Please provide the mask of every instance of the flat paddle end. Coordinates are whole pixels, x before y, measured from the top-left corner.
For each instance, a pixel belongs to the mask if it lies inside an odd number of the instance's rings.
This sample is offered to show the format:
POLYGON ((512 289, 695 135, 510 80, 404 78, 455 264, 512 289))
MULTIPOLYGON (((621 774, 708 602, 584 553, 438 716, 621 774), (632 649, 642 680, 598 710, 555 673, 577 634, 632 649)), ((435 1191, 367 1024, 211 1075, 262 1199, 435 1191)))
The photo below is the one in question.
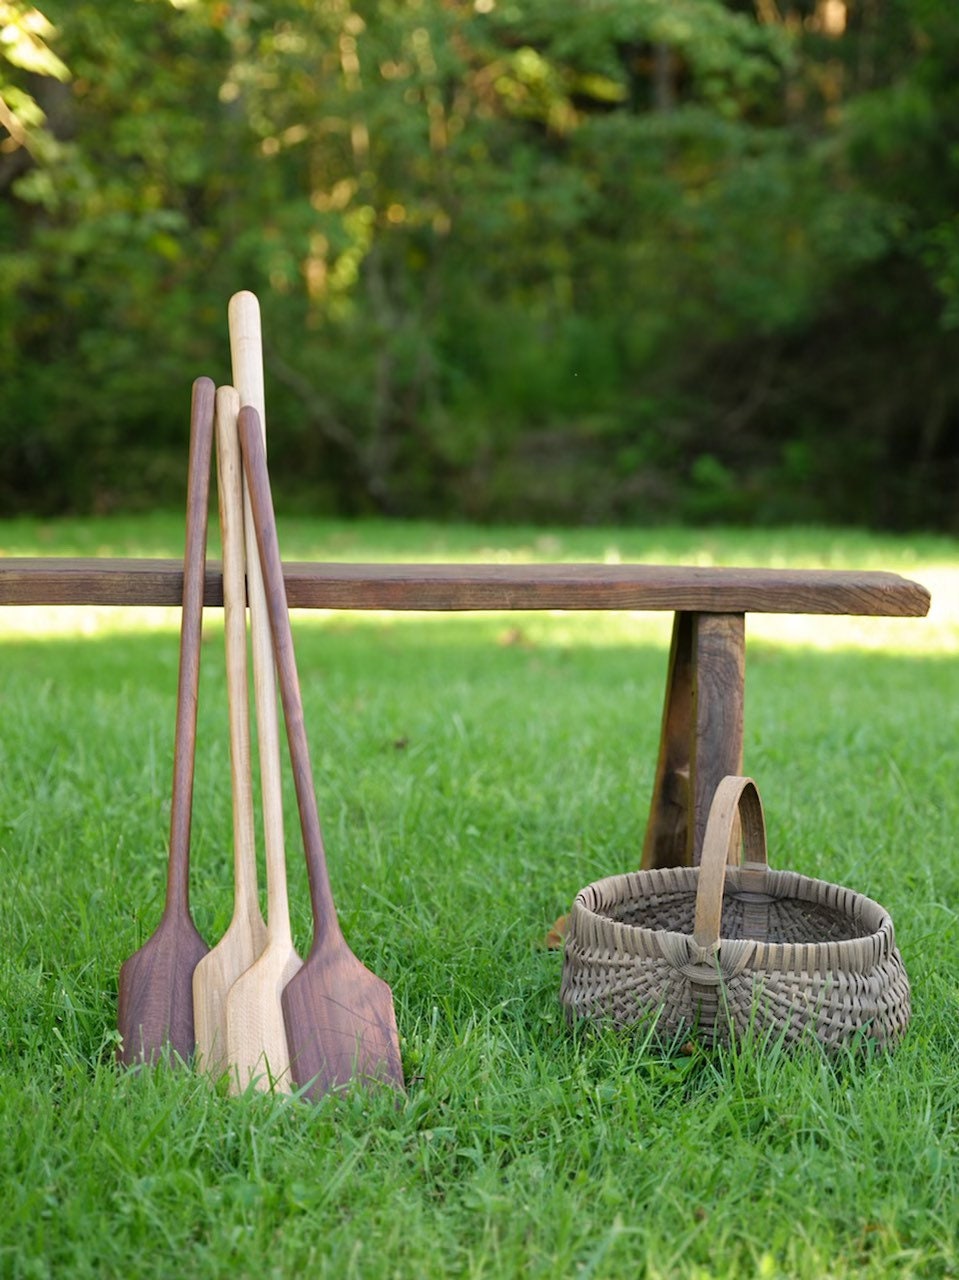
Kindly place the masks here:
POLYGON ((162 920, 159 928, 144 945, 124 962, 119 975, 117 1024, 121 1039, 117 1054, 118 1062, 126 1066, 171 1061, 175 1055, 187 1062, 195 1051, 193 974, 197 964, 209 950, 190 920, 185 924, 162 920))
POLYGON ((402 1092, 405 1085, 391 988, 349 954, 350 964, 339 954, 329 963, 312 957, 285 987, 282 1000, 293 1080, 308 1099, 317 1100, 334 1090, 356 1083, 367 1085, 387 1085, 402 1092))

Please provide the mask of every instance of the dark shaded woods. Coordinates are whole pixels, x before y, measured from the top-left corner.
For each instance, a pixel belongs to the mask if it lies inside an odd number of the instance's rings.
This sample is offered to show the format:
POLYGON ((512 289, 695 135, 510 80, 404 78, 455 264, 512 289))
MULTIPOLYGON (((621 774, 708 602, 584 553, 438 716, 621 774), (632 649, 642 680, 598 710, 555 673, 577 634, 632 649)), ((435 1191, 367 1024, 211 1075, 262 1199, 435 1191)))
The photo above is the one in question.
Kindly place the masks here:
POLYGON ((0 80, 4 137, 0 144, 0 509, 9 514, 125 509, 181 502, 191 381, 201 373, 227 380, 226 300, 241 287, 260 295, 264 321, 272 474, 286 501, 319 513, 583 522, 838 522, 883 528, 959 530, 959 18, 954 0, 615 0, 400 0, 391 6, 350 0, 200 1, 8 0, 0 80))

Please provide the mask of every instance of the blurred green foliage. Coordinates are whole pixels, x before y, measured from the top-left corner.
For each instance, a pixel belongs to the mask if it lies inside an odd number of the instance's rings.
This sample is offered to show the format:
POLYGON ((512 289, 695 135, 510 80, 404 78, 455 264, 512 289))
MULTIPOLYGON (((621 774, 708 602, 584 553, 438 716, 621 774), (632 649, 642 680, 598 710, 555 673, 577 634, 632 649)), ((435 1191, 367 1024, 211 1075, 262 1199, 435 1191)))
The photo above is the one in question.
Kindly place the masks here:
POLYGON ((0 143, 0 501, 6 511, 110 510, 180 500, 189 384, 200 373, 227 380, 226 300, 238 288, 254 289, 263 309, 273 474, 288 499, 317 512, 465 516, 473 519, 833 521, 888 527, 959 527, 959 11, 954 0, 310 0, 39 0, 0 0, 0 92, 6 139, 0 143))

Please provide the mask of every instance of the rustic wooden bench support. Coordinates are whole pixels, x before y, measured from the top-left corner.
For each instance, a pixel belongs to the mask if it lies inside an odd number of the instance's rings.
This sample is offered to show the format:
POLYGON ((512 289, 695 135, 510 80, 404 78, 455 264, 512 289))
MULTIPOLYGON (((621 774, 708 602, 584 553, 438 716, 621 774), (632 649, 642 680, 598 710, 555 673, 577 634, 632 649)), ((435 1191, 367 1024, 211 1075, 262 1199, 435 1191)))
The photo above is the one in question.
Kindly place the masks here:
POLYGON ((745 669, 745 619, 743 613, 713 614, 685 612, 675 613, 657 765, 641 864, 643 868, 698 864, 702 847, 706 817, 715 788, 725 775, 742 773, 745 669))
MULTIPOLYGON (((290 607, 312 609, 410 611, 599 610, 670 611, 675 614, 657 766, 642 858, 644 868, 698 862, 709 804, 722 776, 742 773, 745 669, 744 622, 747 612, 917 617, 927 614, 930 600, 927 589, 892 572, 581 564, 329 564, 286 563, 284 573, 290 607)), ((0 605, 179 605, 182 597, 182 564, 174 559, 0 558, 0 605)), ((217 564, 207 566, 204 604, 222 606, 222 571, 217 564)))
POLYGON ((692 731, 694 722, 693 634, 695 615, 688 612, 677 612, 674 619, 668 666, 658 757, 642 855, 642 868, 666 867, 686 864, 691 857, 691 848, 687 848, 687 835, 692 829, 689 819, 693 794, 691 789, 692 731))
POLYGON ((699 863, 708 812, 717 786, 724 776, 743 773, 743 756, 745 667, 745 619, 742 613, 732 614, 698 614, 693 617, 693 727, 690 764, 693 798, 690 820, 692 838, 687 837, 687 862, 699 863))

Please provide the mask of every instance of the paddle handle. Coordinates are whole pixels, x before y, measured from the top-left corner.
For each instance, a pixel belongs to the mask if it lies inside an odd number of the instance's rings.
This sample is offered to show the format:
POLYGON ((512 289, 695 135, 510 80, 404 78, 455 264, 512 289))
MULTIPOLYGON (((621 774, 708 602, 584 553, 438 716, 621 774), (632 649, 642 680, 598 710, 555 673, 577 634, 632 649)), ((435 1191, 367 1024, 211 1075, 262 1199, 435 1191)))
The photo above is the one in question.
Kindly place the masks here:
POLYGON ((192 389, 184 562, 170 834, 165 913, 189 914, 189 859, 195 754, 210 475, 214 426, 215 386, 211 378, 201 377, 194 381, 192 389))
POLYGON ((248 406, 240 410, 238 425, 241 450, 266 593, 266 597, 307 865, 314 925, 314 935, 310 955, 315 954, 321 946, 342 940, 330 884, 317 807, 287 600, 262 433, 256 411, 248 406))
POLYGON ((242 467, 236 430, 239 396, 234 387, 223 386, 216 391, 216 447, 223 571, 225 658, 227 683, 234 840, 234 910, 251 916, 258 911, 254 819, 251 774, 251 748, 247 651, 245 558, 242 467))
MULTIPOLYGON (((257 733, 259 749, 267 887, 267 924, 270 940, 284 946, 292 941, 288 902, 277 701, 273 651, 265 594, 253 523, 248 490, 244 481, 244 502, 247 584, 250 612, 257 733)), ((257 297, 247 290, 232 296, 227 307, 234 383, 242 406, 251 406, 258 415, 262 446, 265 454, 265 399, 260 312, 257 297)))

